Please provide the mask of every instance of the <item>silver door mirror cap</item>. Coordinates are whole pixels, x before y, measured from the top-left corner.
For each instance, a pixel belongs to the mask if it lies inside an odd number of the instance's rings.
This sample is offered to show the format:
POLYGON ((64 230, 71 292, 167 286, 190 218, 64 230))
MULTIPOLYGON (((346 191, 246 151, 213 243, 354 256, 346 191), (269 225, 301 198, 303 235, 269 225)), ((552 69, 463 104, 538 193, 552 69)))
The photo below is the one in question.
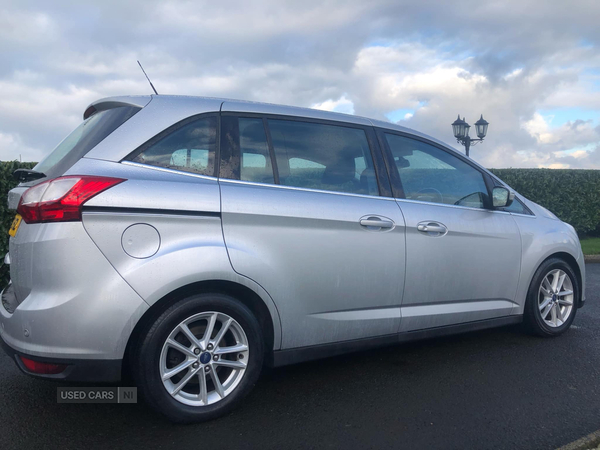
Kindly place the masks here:
POLYGON ((498 208, 507 207, 511 205, 513 201, 515 196, 514 192, 513 192, 506 188, 497 186, 492 189, 492 195, 493 207, 498 208))

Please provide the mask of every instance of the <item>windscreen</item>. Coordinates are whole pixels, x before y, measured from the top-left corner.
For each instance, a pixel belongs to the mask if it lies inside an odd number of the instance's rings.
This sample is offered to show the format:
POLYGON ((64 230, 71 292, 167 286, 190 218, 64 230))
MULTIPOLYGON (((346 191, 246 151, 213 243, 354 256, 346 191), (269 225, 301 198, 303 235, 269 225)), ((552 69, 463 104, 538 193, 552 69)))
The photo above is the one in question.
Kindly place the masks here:
POLYGON ((141 109, 142 108, 131 106, 124 106, 97 112, 91 116, 82 123, 70 134, 43 160, 34 167, 34 170, 43 173, 49 178, 54 178, 62 175, 81 158, 85 156, 88 152, 141 109))

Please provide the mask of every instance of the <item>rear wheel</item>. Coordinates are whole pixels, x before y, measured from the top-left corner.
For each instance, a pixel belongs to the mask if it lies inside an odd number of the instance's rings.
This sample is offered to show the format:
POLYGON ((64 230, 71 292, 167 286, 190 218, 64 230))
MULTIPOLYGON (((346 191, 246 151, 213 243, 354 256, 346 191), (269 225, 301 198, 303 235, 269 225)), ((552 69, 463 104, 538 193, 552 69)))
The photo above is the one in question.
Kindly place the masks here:
POLYGON ((167 309, 154 323, 139 346, 134 369, 137 382, 143 396, 152 407, 176 422, 199 422, 218 417, 232 410, 252 388, 257 380, 261 370, 264 356, 263 341, 258 322, 249 309, 231 297, 221 294, 201 294, 180 301, 167 309))
POLYGON ((579 288, 576 276, 571 267, 563 260, 556 258, 551 258, 543 263, 536 272, 529 289, 525 310, 525 324, 529 331, 541 336, 555 336, 561 334, 569 328, 575 317, 579 295, 579 288))

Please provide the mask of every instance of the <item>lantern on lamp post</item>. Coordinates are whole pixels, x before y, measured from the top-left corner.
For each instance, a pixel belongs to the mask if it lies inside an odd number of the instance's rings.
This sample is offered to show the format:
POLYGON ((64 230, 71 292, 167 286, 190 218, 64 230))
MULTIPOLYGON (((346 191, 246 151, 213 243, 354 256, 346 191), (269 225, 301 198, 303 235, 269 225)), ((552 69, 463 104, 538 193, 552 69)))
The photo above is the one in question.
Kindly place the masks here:
POLYGON ((460 114, 457 119, 452 123, 453 133, 458 142, 464 146, 466 150, 466 155, 468 158, 471 145, 475 145, 480 142, 483 141, 487 133, 489 123, 481 116, 479 120, 475 123, 476 133, 479 138, 471 138, 469 135, 470 126, 464 119, 460 119, 460 114))

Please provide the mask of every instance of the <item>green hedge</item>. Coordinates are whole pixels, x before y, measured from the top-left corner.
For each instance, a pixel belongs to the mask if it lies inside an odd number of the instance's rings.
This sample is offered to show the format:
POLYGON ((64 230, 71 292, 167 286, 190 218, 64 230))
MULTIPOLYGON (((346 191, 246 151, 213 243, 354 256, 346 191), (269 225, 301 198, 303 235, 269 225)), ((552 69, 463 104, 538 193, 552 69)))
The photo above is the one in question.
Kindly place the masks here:
POLYGON ((22 168, 31 169, 36 163, 27 162, 23 163, 16 161, 0 161, 0 219, 1 223, 0 236, 0 289, 2 289, 8 281, 9 277, 9 268, 3 264, 4 255, 8 252, 8 231, 15 215, 15 211, 9 211, 7 207, 7 196, 9 191, 19 183, 13 179, 12 174, 16 169, 22 168))
POLYGON ((580 236, 591 234, 596 234, 600 232, 600 170, 545 169, 490 169, 493 173, 522 195, 550 210, 562 220, 574 226, 580 236))

